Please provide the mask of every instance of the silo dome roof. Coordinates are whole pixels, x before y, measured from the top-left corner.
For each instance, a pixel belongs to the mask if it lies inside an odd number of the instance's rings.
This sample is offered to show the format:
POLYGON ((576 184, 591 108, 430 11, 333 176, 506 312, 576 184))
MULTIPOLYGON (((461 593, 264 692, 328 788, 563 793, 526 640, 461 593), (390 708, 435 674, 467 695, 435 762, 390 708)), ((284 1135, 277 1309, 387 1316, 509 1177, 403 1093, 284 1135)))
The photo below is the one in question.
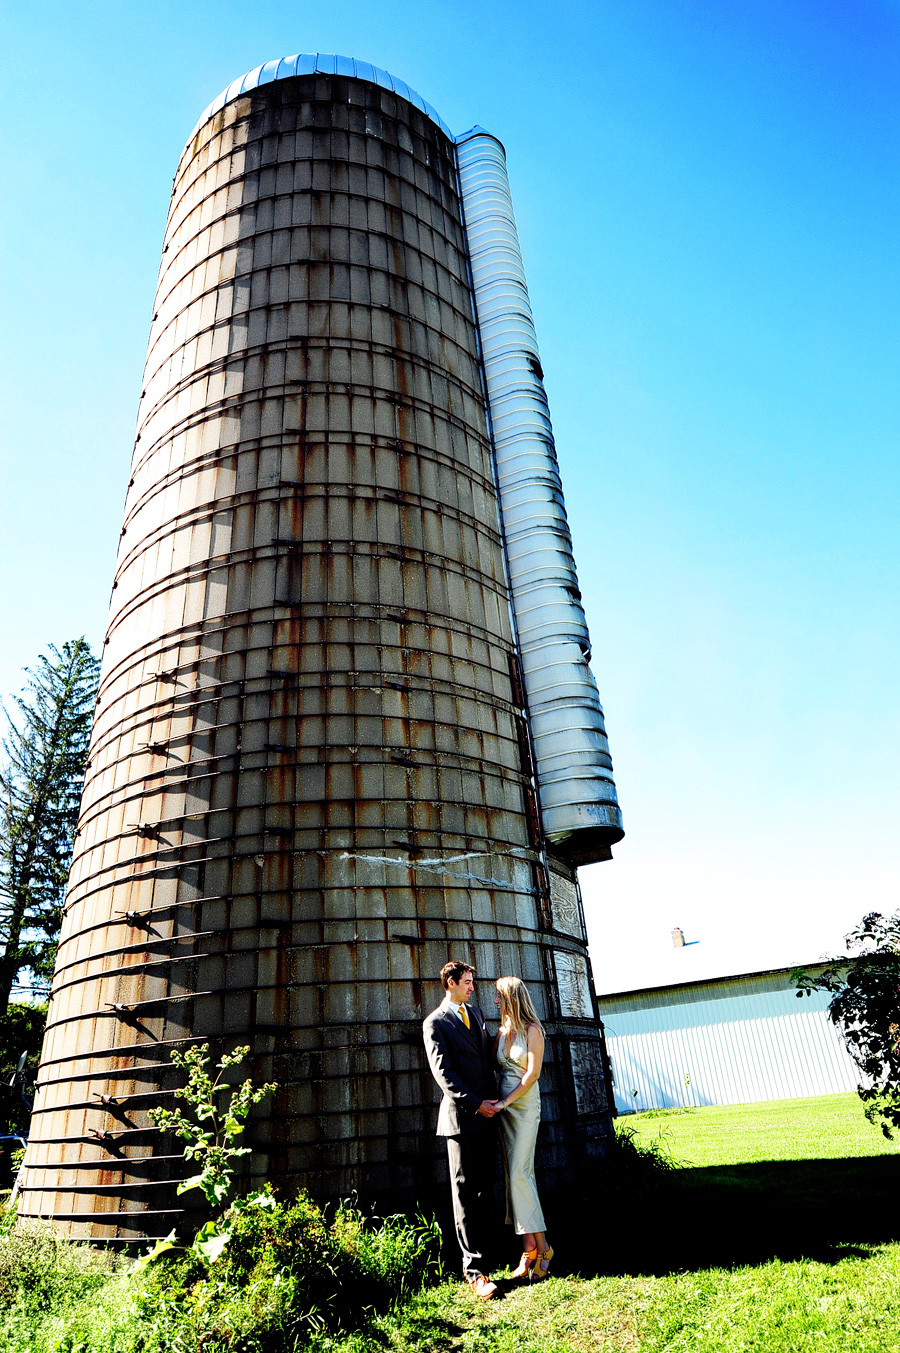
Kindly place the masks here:
POLYGON ((191 134, 190 141, 209 118, 219 111, 226 103, 264 84, 298 75, 313 74, 335 75, 365 80, 392 91, 418 108, 453 141, 453 134, 435 109, 403 81, 371 63, 335 54, 316 53, 312 54, 300 54, 270 61, 259 66, 233 81, 205 110, 191 134))

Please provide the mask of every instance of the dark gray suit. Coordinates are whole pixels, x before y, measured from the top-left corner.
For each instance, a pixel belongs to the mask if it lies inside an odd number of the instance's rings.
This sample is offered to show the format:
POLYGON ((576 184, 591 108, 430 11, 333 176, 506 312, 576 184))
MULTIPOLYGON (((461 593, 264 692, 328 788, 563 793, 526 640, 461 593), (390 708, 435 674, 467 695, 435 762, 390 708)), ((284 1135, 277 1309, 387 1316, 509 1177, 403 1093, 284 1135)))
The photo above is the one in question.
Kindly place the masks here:
POLYGON ((497 1094, 493 1043, 480 1008, 469 1003, 466 1007, 471 1026, 468 1031, 453 1007, 445 1002, 424 1020, 423 1036, 430 1069, 443 1094, 438 1116, 437 1135, 446 1138, 456 1232, 462 1253, 464 1275, 470 1279, 483 1272, 483 1253, 488 1207, 492 1195, 496 1160, 496 1128, 493 1121, 476 1114, 483 1100, 494 1100, 497 1094))

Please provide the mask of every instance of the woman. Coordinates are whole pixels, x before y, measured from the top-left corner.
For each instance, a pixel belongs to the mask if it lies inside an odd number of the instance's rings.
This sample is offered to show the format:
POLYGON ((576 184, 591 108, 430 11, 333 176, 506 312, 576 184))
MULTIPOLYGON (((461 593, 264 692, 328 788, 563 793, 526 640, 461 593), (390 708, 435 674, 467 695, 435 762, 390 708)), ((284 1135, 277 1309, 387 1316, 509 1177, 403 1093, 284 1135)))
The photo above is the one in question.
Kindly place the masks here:
POLYGON ((513 1277, 529 1276, 532 1281, 547 1277, 553 1252, 546 1239, 545 1224, 534 1177, 534 1153, 540 1118, 540 1094, 538 1083, 544 1053, 544 1034, 526 987, 519 977, 508 976, 497 979, 495 1003, 499 1011, 501 1023, 495 1042, 495 1054, 500 1072, 499 1122, 507 1190, 507 1220, 523 1238, 523 1254, 513 1277))

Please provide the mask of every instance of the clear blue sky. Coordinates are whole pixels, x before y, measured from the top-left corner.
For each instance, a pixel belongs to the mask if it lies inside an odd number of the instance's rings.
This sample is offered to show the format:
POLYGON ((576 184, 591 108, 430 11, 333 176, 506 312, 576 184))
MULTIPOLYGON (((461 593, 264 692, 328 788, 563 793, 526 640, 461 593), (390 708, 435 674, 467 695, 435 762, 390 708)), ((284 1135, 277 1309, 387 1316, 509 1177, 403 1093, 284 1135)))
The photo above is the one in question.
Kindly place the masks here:
POLYGON ((272 57, 317 49, 361 56, 408 80, 457 131, 479 122, 504 140, 627 832, 614 862, 582 871, 598 985, 606 990, 806 960, 835 945, 864 910, 898 905, 898 416, 900 8, 895 0, 623 0, 619 3, 456 2, 287 4, 268 0, 152 0, 117 3, 0 0, 3 177, 0 360, 3 417, 1 694, 19 689, 21 671, 45 645, 83 633, 102 641, 169 188, 182 146, 204 106, 235 76, 272 57), (676 954, 669 933, 676 923, 700 943, 676 954))

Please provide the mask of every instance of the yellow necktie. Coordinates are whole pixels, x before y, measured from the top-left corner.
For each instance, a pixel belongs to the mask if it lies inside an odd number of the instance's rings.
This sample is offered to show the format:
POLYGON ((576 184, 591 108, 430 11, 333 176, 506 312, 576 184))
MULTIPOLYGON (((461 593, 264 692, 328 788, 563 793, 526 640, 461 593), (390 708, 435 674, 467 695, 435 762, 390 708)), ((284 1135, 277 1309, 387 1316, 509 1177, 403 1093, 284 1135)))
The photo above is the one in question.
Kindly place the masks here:
POLYGON ((470 1029, 470 1022, 467 1010, 464 1004, 460 1004, 460 1015, 467 1029, 470 1029))

